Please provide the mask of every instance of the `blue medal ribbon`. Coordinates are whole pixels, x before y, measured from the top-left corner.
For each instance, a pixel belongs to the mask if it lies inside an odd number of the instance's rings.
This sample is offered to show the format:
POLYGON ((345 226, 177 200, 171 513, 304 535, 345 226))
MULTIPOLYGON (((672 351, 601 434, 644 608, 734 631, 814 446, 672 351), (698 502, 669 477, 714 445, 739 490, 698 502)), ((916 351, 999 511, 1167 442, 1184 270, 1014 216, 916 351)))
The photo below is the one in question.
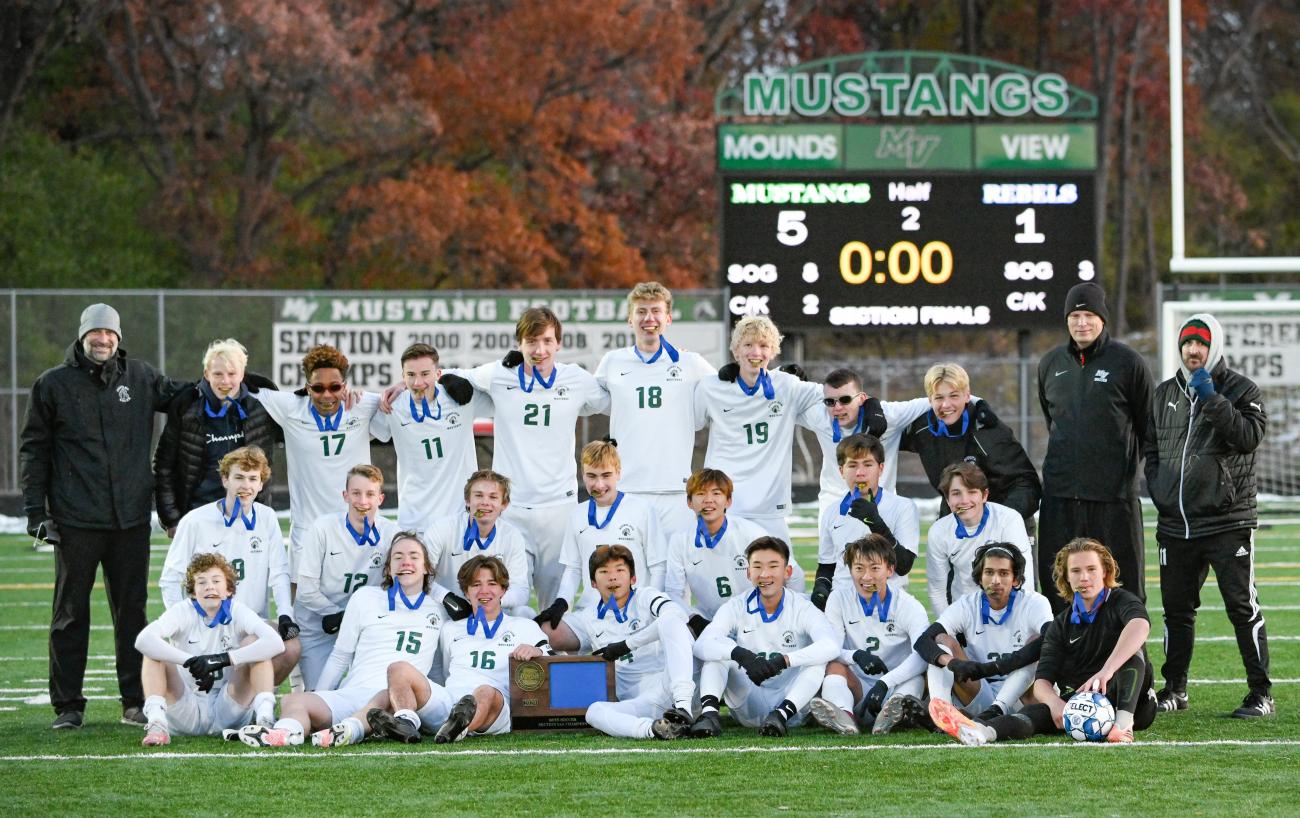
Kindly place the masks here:
POLYGON ((622 609, 619 608, 616 598, 612 593, 607 601, 601 601, 597 603, 597 618, 603 620, 606 613, 613 612, 615 621, 621 624, 627 622, 628 614, 636 589, 632 588, 622 609))
POLYGON ((426 597, 426 593, 422 591, 413 603, 406 595, 395 578, 388 591, 389 610, 393 612, 396 608, 396 602, 399 597, 407 609, 412 610, 416 610, 420 608, 424 602, 426 597))
POLYGON ((990 509, 986 503, 979 526, 972 532, 968 532, 961 520, 953 513, 956 526, 956 537, 958 540, 978 537, 982 532, 990 517, 990 509))
POLYGON ((358 546, 378 546, 380 542, 380 533, 377 526, 372 525, 368 516, 363 519, 363 527, 362 532, 357 532, 352 526, 349 518, 345 513, 345 526, 351 536, 358 546))
POLYGON ((481 551, 486 551, 494 540, 498 530, 494 526, 486 539, 482 540, 477 521, 473 516, 470 516, 462 540, 463 550, 467 552, 471 551, 473 547, 477 546, 481 551))
POLYGON ((233 510, 227 514, 226 509, 226 501, 224 497, 218 501, 224 525, 228 528, 232 527, 237 518, 241 520, 247 530, 251 531, 255 529, 256 525, 256 509, 254 505, 250 504, 251 516, 244 516, 242 512, 241 503, 240 499, 236 496, 233 510))
POLYGON ((714 549, 726 533, 728 522, 724 515, 723 523, 716 534, 711 536, 709 535, 707 525, 702 517, 697 517, 697 527, 696 536, 694 542, 696 548, 703 548, 714 549))
POLYGON ((615 500, 611 505, 607 513, 603 522, 597 522, 597 506, 594 498, 589 499, 588 504, 588 518, 589 524, 600 530, 604 529, 610 522, 614 516, 624 496, 623 491, 617 491, 615 500))
POLYGON ((221 407, 219 411, 214 412, 207 400, 203 400, 204 410, 208 417, 213 419, 224 418, 233 405, 241 421, 242 420, 247 420, 247 414, 243 407, 233 397, 227 397, 219 400, 221 407))
MULTIPOLYGON (((850 509, 854 501, 862 497, 860 489, 855 486, 842 500, 840 506, 840 512, 841 516, 848 515, 850 509)), ((883 487, 878 487, 877 491, 872 499, 874 504, 879 507, 884 491, 883 487)))
POLYGON ((888 619, 889 611, 892 601, 892 596, 886 584, 885 591, 885 596, 881 598, 878 590, 873 592, 870 600, 866 600, 859 593, 857 597, 865 617, 876 615, 883 624, 888 619))
POLYGON ((775 611, 770 615, 768 615, 759 598, 759 591, 756 587, 746 598, 746 612, 750 614, 758 613, 764 623, 770 623, 778 619, 783 611, 784 601, 784 588, 782 591, 782 596, 775 611))
POLYGON ((191 598, 191 603, 205 625, 210 629, 218 627, 220 625, 229 624, 232 620, 231 606, 232 602, 232 598, 228 597, 222 601, 219 608, 213 616, 212 620, 208 621, 207 614, 197 599, 191 598))
POLYGON ((955 434, 949 429, 948 425, 938 420, 936 413, 932 410, 927 413, 927 422, 930 433, 936 437, 963 437, 967 432, 969 424, 969 410, 963 410, 961 427, 960 432, 955 434))
POLYGON ((1080 593, 1075 592, 1070 619, 1071 623, 1078 624, 1092 624, 1109 594, 1109 587, 1098 595, 1091 610, 1087 608, 1080 593))
MULTIPOLYGON (((853 430, 853 434, 863 433, 865 426, 865 405, 860 406, 858 416, 853 430)), ((843 431, 838 421, 833 416, 831 419, 831 425, 833 442, 839 443, 843 436, 843 431)))
POLYGON ((504 610, 500 611, 496 619, 491 624, 487 620, 483 609, 480 605, 467 621, 466 627, 468 635, 474 635, 481 626, 484 638, 493 639, 504 619, 504 610))
POLYGON ((410 407, 410 412, 413 420, 417 423, 423 423, 425 419, 440 420, 442 416, 441 405, 437 403, 438 392, 436 386, 433 395, 434 403, 436 410, 436 414, 432 413, 430 409, 429 402, 427 397, 422 397, 421 401, 422 413, 415 403, 413 396, 409 397, 410 407))
POLYGON ((327 418, 321 416, 313 404, 309 404, 309 412, 315 421, 319 431, 338 431, 344 411, 341 404, 336 414, 327 418))
POLYGON ((989 599, 986 593, 981 595, 980 611, 981 615, 981 624, 1003 625, 1011 615, 1016 601, 1020 593, 1019 589, 1013 589, 1006 606, 1000 618, 994 619, 989 599))
POLYGON ((634 344, 632 348, 637 357, 645 364, 652 364, 656 362, 666 350, 667 351, 670 361, 676 364, 679 360, 679 353, 666 339, 661 336, 659 347, 652 356, 648 358, 644 357, 638 347, 634 344))
POLYGON ((550 389, 554 383, 558 372, 558 367, 554 367, 549 380, 543 379, 535 365, 532 369, 532 377, 525 382, 524 364, 520 364, 517 372, 520 388, 527 393, 531 393, 535 384, 540 384, 543 389, 550 389))
POLYGON ((753 386, 749 386, 737 372, 736 383, 745 395, 750 396, 754 396, 761 386, 763 392, 764 398, 770 400, 774 398, 774 389, 769 374, 765 369, 761 369, 757 378, 753 386))

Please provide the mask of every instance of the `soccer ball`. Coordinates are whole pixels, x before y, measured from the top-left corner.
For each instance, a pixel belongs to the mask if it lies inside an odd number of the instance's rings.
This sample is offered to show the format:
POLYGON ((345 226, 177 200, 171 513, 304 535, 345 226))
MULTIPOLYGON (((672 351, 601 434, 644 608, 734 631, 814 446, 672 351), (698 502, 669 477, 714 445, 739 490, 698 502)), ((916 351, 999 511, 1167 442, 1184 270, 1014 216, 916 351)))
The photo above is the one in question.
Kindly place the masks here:
POLYGON ((1115 724, 1115 708, 1105 695, 1099 692, 1078 692, 1067 701, 1063 714, 1063 728, 1075 741, 1104 741, 1115 724))

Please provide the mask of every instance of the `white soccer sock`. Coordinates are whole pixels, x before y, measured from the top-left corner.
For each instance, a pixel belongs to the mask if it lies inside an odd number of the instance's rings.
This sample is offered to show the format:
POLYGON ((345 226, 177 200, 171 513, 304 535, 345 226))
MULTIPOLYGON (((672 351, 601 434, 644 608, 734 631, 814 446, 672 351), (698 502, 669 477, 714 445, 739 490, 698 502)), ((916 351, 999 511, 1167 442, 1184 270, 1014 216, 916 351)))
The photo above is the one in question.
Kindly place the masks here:
POLYGON ((950 670, 933 665, 929 665, 926 672, 929 694, 931 699, 935 699, 952 704, 952 689, 955 682, 954 675, 950 670))
POLYGON ((264 718, 269 721, 274 719, 275 699, 274 693, 268 692, 263 692, 257 694, 254 698, 252 704, 253 710, 260 721, 264 718))
POLYGON ((823 682, 820 696, 846 712, 852 713, 854 709, 853 697, 846 680, 843 676, 828 674, 823 682))
POLYGON ((146 698, 142 710, 144 715, 149 723, 157 723, 166 724, 166 704, 165 697, 160 695, 153 695, 146 698))
POLYGON ((589 706, 585 718, 592 727, 608 735, 617 737, 646 739, 652 736, 651 728, 653 723, 651 719, 620 712, 615 703, 597 702, 589 706))
POLYGON ((1122 710, 1117 710, 1114 728, 1121 731, 1132 730, 1135 718, 1134 714, 1130 712, 1122 710))
POLYGON ((273 729, 282 730, 286 731, 291 736, 297 736, 300 740, 304 735, 304 727, 298 720, 291 718, 283 717, 275 722, 273 729))
POLYGON ((405 720, 417 729, 420 727, 421 721, 419 716, 415 711, 408 709, 402 709, 395 712, 394 717, 405 720))
POLYGON ((342 723, 349 738, 355 741, 360 739, 365 736, 365 725, 357 717, 347 717, 342 723))
POLYGON ((728 669, 728 662, 705 662, 701 670, 699 688, 701 697, 712 695, 721 702, 726 688, 728 669))
POLYGON ((785 690, 785 699, 789 700, 795 707, 797 711, 805 708, 822 685, 824 677, 824 666, 814 665, 797 668, 793 668, 785 672, 797 672, 794 682, 785 690))

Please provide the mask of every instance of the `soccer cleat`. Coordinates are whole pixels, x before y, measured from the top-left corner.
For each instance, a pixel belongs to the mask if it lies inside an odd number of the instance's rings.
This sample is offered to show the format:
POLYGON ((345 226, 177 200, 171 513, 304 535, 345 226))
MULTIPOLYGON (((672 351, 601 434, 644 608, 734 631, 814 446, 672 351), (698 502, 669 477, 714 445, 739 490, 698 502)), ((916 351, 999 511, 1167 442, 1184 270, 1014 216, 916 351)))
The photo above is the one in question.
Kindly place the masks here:
POLYGON ((1180 691, 1169 688, 1163 688, 1156 694, 1157 705, 1157 709, 1162 712, 1169 712, 1187 710, 1189 706, 1189 701, 1188 694, 1184 691, 1180 691))
POLYGON ((1242 705, 1230 714, 1235 718, 1259 718, 1274 715, 1276 711, 1274 699, 1269 695, 1252 691, 1244 699, 1242 705))
POLYGON ((52 729, 57 730, 82 729, 84 719, 82 711, 69 710, 57 714, 56 718, 52 724, 52 729))
POLYGON ((765 718, 759 728, 759 735, 766 737, 783 737, 787 735, 788 731, 787 719, 784 713, 778 708, 770 712, 765 718))
POLYGON ((300 736, 296 742, 287 730, 264 727, 253 723, 239 729, 239 739, 244 743, 252 747, 281 747, 303 743, 300 736))
POLYGON ((975 722, 950 703, 939 699, 931 699, 928 711, 937 728, 948 734, 967 746, 981 746, 996 740, 996 733, 991 727, 975 722))
POLYGON ((142 745, 148 747, 164 746, 170 744, 170 735, 166 725, 156 722, 148 724, 146 734, 142 741, 142 745))
POLYGON ((909 726, 920 707, 920 702, 913 696, 906 695, 893 697, 886 701, 876 719, 871 732, 876 735, 883 735, 892 733, 896 729, 909 726))
POLYGON ((860 731, 854 717, 831 702, 821 697, 814 697, 810 703, 810 711, 814 719, 823 726, 841 735, 858 735, 860 731))
POLYGON ((1121 730, 1113 725, 1105 740, 1109 743, 1133 743, 1134 739, 1133 730, 1130 728, 1125 730, 1121 730))
POLYGON ((683 722, 675 718, 668 718, 668 714, 675 711, 668 711, 665 716, 654 721, 651 726, 651 733, 654 738, 661 740, 675 740, 688 736, 692 725, 688 722, 683 722))
POLYGON ((148 721, 143 712, 142 708, 138 706, 123 707, 121 722, 122 724, 147 726, 148 721))
POLYGON ((691 738, 712 738, 721 736, 722 729, 719 712, 715 710, 710 710, 701 713, 691 726, 689 732, 691 738))
POLYGON ((313 733, 311 739, 313 746, 324 748, 340 747, 360 743, 365 737, 363 732, 358 729, 354 721, 348 719, 325 729, 313 733))
POLYGON ((420 730, 404 718, 398 718, 394 715, 380 708, 372 708, 367 713, 367 720, 374 735, 384 737, 398 742, 412 744, 421 742, 422 738, 420 730))
POLYGON ((467 729, 476 714, 477 707, 473 695, 465 695, 452 708, 446 721, 439 729, 435 737, 435 743, 442 744, 449 743, 463 739, 467 729))

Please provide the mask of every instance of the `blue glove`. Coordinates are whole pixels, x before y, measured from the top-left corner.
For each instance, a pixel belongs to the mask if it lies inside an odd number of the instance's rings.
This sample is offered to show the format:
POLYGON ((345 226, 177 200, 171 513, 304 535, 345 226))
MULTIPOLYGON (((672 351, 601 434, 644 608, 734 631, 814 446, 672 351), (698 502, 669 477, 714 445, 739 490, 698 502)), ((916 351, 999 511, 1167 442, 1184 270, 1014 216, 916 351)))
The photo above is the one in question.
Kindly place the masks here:
POLYGON ((1193 372, 1189 382, 1189 387, 1196 392, 1199 401, 1206 401, 1216 393, 1210 373, 1203 367, 1193 372))

